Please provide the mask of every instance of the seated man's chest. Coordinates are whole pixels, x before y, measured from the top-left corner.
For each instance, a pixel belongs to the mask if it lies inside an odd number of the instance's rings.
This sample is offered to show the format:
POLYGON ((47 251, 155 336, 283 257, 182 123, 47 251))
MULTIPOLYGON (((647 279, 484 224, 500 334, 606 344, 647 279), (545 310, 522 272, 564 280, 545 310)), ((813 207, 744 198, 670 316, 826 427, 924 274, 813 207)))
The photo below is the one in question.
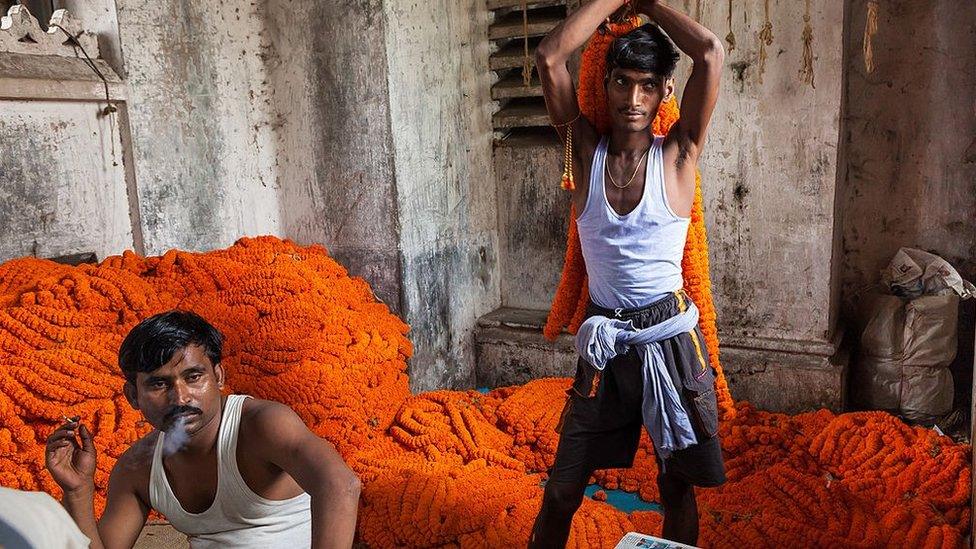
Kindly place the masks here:
POLYGON ((260 458, 258 449, 253 446, 260 441, 254 441, 242 435, 238 440, 235 456, 220 456, 222 460, 233 459, 236 467, 232 467, 227 463, 220 464, 216 449, 204 456, 191 457, 174 455, 164 459, 164 466, 171 490, 183 509, 189 513, 202 513, 211 507, 217 495, 221 474, 232 475, 235 468, 239 473, 240 479, 249 490, 259 497, 270 500, 284 500, 300 495, 303 491, 296 481, 275 465, 260 458))
POLYGON ((216 450, 211 455, 201 456, 193 460, 181 459, 174 455, 168 460, 164 460, 164 465, 171 490, 183 509, 189 513, 202 513, 211 507, 217 494, 218 482, 218 462, 216 450))

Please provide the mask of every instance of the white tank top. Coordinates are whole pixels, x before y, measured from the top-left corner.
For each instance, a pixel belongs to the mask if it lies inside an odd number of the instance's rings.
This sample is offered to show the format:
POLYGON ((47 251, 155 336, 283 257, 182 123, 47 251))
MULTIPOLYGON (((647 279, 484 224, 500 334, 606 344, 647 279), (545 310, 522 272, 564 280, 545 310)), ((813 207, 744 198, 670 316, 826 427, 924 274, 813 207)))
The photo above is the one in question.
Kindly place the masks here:
POLYGON ((607 309, 643 307, 683 287, 681 265, 690 219, 676 215, 668 204, 664 180, 662 145, 664 137, 656 136, 649 151, 642 197, 634 210, 625 215, 620 215, 613 210, 606 197, 604 178, 608 143, 608 137, 602 138, 594 153, 586 205, 577 219, 581 246, 586 266, 589 294, 595 304, 607 309))
POLYGON ((151 506, 165 516, 175 529, 187 535, 192 549, 224 547, 266 549, 294 549, 311 547, 311 524, 310 495, 304 493, 286 500, 268 500, 252 492, 241 477, 237 462, 237 442, 242 408, 245 400, 250 397, 243 395, 229 395, 226 400, 220 424, 217 446, 218 478, 216 494, 212 506, 201 513, 189 513, 184 510, 171 489, 162 461, 162 452, 165 433, 160 433, 153 454, 149 491, 151 506))

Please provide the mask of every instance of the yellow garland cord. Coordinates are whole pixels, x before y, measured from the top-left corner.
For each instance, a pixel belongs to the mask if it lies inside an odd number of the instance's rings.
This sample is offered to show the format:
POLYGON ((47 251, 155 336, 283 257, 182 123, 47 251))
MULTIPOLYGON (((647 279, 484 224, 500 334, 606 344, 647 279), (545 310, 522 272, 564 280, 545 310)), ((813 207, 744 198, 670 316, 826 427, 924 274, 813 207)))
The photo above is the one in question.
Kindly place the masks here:
POLYGON ((573 171, 573 152, 572 125, 568 125, 565 130, 566 133, 564 149, 564 166, 563 173, 561 177, 561 188, 564 190, 573 191, 576 189, 573 171))
POLYGON ((764 24, 758 35, 759 41, 759 57, 758 80, 762 85, 767 57, 766 47, 771 45, 773 41, 773 29, 770 18, 769 0, 764 0, 764 24))
MULTIPOLYGON (((542 499, 542 483, 556 453, 558 435, 555 430, 571 379, 551 378, 491 391, 436 391, 411 396, 406 371, 411 351, 406 326, 375 299, 367 283, 351 276, 319 246, 303 247, 271 237, 243 239, 230 248, 201 254, 173 251, 156 258, 127 253, 93 265, 69 267, 31 257, 0 264, 0 486, 59 493, 43 466, 44 438, 65 415, 80 415, 93 432, 100 459, 95 479, 97 509, 102 510, 109 472, 120 454, 148 430, 124 398, 115 355, 125 333, 142 318, 173 307, 196 311, 215 323, 225 335, 224 361, 230 390, 291 405, 315 433, 331 441, 364 484, 357 528, 359 541, 375 549, 399 547, 524 547, 542 499)), ((702 547, 893 547, 962 548, 969 525, 970 449, 928 429, 909 427, 890 414, 875 412, 836 415, 826 410, 792 416, 755 410, 747 403, 737 403, 735 415, 720 424, 728 484, 699 492, 702 547)), ((599 500, 586 498, 573 521, 568 548, 612 547, 628 530, 661 534, 661 514, 647 511, 626 514, 599 500)), ((643 433, 633 468, 598 472, 595 479, 605 488, 631 491, 648 501, 658 501, 657 471, 648 437, 643 433)))
POLYGON ((804 82, 809 84, 815 89, 815 79, 813 63, 813 54, 812 50, 813 34, 811 25, 810 6, 810 0, 806 0, 805 6, 804 23, 804 27, 802 35, 803 45, 803 59, 800 74, 804 82))
POLYGON ((865 26, 863 36, 863 55, 866 72, 869 74, 873 72, 875 67, 873 53, 873 38, 878 30, 878 12, 879 6, 877 0, 868 0, 866 7, 866 15, 865 26))
POLYGON ((728 14, 727 19, 729 31, 725 39, 728 43, 728 52, 731 53, 735 49, 736 45, 736 39, 732 28, 733 24, 733 9, 732 0, 728 0, 728 14))
POLYGON ((564 145, 563 172, 561 179, 560 185, 563 190, 573 191, 576 189, 573 171, 573 157, 574 153, 573 148, 573 126, 579 119, 582 113, 580 111, 572 120, 562 123, 554 123, 553 126, 558 129, 563 127, 565 132, 564 145))
POLYGON ((574 191, 576 187, 574 179, 572 158, 573 152, 572 125, 566 126, 566 134, 564 150, 564 170, 561 179, 561 188, 564 190, 574 191))

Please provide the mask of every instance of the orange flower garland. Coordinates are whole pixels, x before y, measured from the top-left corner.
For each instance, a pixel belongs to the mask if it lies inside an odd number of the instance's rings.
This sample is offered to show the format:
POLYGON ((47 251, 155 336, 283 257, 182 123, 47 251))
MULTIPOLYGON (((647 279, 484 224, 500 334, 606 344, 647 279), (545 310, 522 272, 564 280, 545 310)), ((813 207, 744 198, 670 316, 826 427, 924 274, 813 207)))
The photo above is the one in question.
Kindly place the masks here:
MULTIPOLYGON (((43 439, 65 414, 82 416, 92 428, 101 457, 96 475, 97 507, 101 510, 109 471, 120 453, 147 430, 122 396, 115 356, 124 334, 140 319, 171 307, 190 308, 212 321, 226 335, 225 360, 230 390, 278 400, 292 406, 315 432, 333 442, 364 483, 358 535, 369 547, 524 547, 541 501, 545 470, 551 465, 558 437, 554 430, 569 379, 544 379, 483 394, 473 391, 437 391, 411 397, 405 373, 411 350, 406 326, 375 299, 363 280, 352 278, 319 247, 305 247, 268 237, 242 240, 229 249, 202 254, 175 252, 146 259, 127 252, 95 266, 67 267, 32 259, 0 264, 0 333, 0 485, 59 493, 43 468, 43 439)), ((882 413, 834 414, 827 411, 791 416, 761 412, 739 402, 736 415, 721 424, 729 483, 700 493, 703 547, 824 546, 865 547, 962 547, 969 526, 970 448, 882 413)), ((661 514, 643 510, 627 515, 601 501, 585 499, 573 522, 569 547, 611 547, 629 530, 660 534, 661 514)), ((632 490, 648 501, 657 500, 656 468, 648 437, 643 436, 633 469, 598 471, 596 478, 604 488, 632 490)))
MULTIPOLYGON (((701 317, 699 324, 705 339, 711 363, 718 372, 716 387, 721 418, 728 419, 736 412, 719 358, 719 348, 715 310, 711 295, 707 241, 703 213, 700 175, 696 173, 696 191, 682 265, 685 289, 700 309, 701 317)), ((565 329, 574 334, 583 320, 588 297, 585 265, 580 246, 575 211, 571 208, 567 245, 562 274, 544 330, 544 335, 552 341, 565 329)), ((610 130, 610 119, 606 109, 606 91, 604 85, 604 77, 606 70, 606 54, 613 40, 636 28, 641 22, 635 18, 627 22, 609 25, 592 36, 583 52, 580 69, 578 100, 582 113, 601 134, 610 130)), ((679 116, 677 101, 673 98, 661 105, 650 130, 657 135, 666 135, 679 116)))

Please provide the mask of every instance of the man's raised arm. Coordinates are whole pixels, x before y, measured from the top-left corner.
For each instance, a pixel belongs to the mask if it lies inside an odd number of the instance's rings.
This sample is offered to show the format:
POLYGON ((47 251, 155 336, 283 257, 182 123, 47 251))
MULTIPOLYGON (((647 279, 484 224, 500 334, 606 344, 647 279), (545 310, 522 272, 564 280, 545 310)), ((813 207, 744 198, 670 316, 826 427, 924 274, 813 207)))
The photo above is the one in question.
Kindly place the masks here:
POLYGON ((567 66, 567 62, 574 52, 583 46, 589 38, 605 20, 616 12, 625 4, 625 0, 592 0, 584 5, 556 27, 545 37, 536 50, 536 65, 542 86, 548 112, 552 123, 557 126, 560 135, 565 136, 562 125, 575 120, 572 126, 575 152, 580 159, 589 160, 597 143, 596 131, 584 117, 578 117, 580 112, 572 77, 567 66))
POLYGON ((708 29, 686 15, 656 0, 639 0, 636 10, 648 16, 664 30, 680 50, 693 60, 692 72, 684 89, 680 107, 681 117, 669 135, 678 139, 684 157, 691 159, 694 167, 704 143, 708 125, 718 97, 720 80, 725 53, 720 39, 708 29))

